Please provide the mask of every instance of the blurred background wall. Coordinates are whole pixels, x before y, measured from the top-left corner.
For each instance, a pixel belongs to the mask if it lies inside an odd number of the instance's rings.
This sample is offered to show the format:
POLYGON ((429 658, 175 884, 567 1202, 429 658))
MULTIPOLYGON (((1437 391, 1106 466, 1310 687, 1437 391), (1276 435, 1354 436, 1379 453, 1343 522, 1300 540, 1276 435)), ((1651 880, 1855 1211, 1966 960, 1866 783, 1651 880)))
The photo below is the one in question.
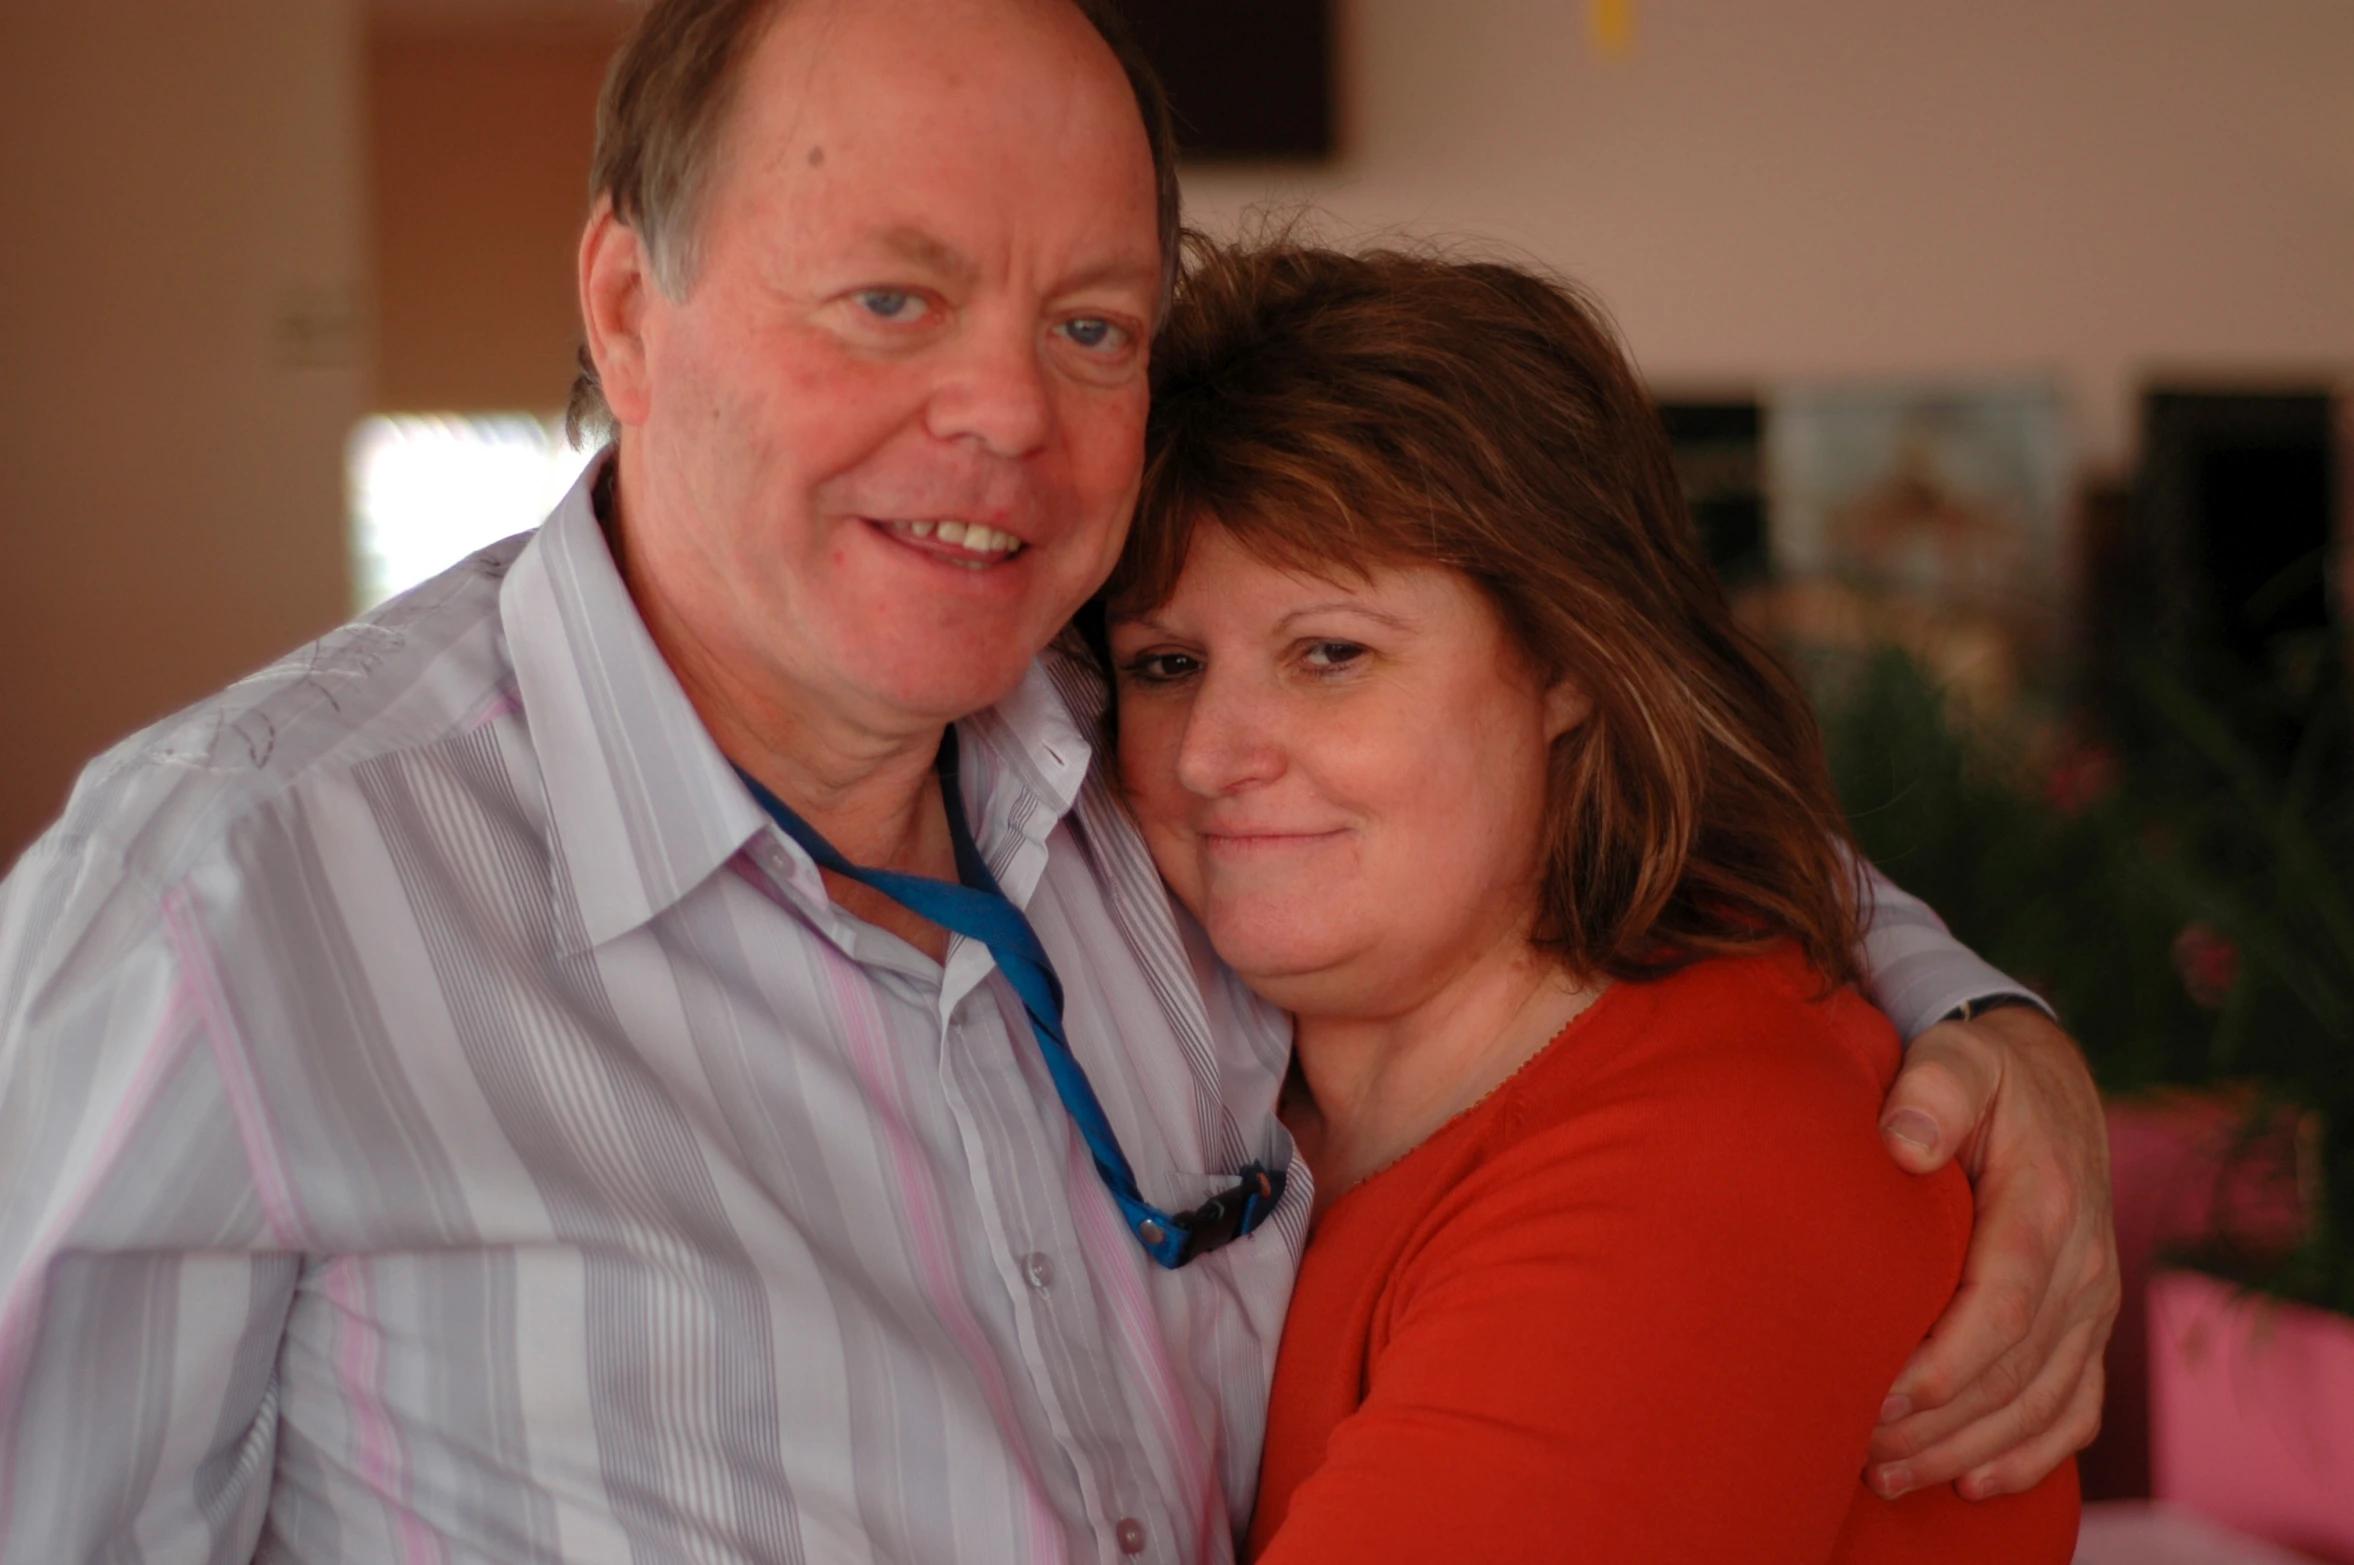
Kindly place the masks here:
POLYGON ((106 744, 336 623, 350 598, 342 533, 344 437, 370 398, 362 315, 367 204, 359 171, 362 20, 343 0, 9 0, 0 6, 0 165, 9 171, 0 259, 0 381, 6 400, 0 435, 0 863, 56 813, 78 764, 106 744))
MULTIPOLYGON (((1631 42, 1609 47, 1581 0, 1342 0, 1337 9, 1338 155, 1316 165, 1196 166, 1187 181, 1196 221, 1227 228, 1254 205, 1313 202, 1339 237, 1434 231, 1509 245, 1585 280, 1612 307, 1655 385, 1683 394, 1844 375, 2056 377, 2070 396, 2084 465, 2117 472, 2132 458, 2135 390, 2152 371, 2255 383, 2340 376, 2354 361, 2354 13, 2344 0, 1907 0, 1633 0, 1631 42)), ((16 318, 0 341, 11 415, 0 424, 0 509, 10 561, 0 580, 1 862, 57 810, 75 766, 99 747, 337 620, 349 607, 342 472, 346 432, 368 410, 557 408, 570 372, 572 259, 600 65, 629 10, 620 0, 108 0, 69 5, 10 0, 0 11, 0 149, 13 183, 0 276, 16 318)))
POLYGON ((1636 0, 1623 54, 1598 44, 1588 4, 1561 0, 1357 0, 1340 8, 1342 156, 1329 168, 1200 172, 1187 183, 1194 221, 1225 227, 1252 203, 1311 201, 1351 238, 1393 227, 1501 239, 1589 284, 1610 305, 1653 383, 1673 389, 1822 375, 2058 372, 2075 395, 2084 454, 2109 465, 2127 457, 2136 382, 2152 368, 2260 376, 2354 363, 2354 13, 2342 0, 1904 0, 1636 0))
POLYGON ((607 0, 571 5, 491 0, 456 5, 398 1, 375 8, 367 53, 368 177, 373 200, 373 253, 381 330, 374 403, 383 409, 551 409, 565 401, 579 329, 573 273, 593 145, 594 99, 629 12, 607 0))

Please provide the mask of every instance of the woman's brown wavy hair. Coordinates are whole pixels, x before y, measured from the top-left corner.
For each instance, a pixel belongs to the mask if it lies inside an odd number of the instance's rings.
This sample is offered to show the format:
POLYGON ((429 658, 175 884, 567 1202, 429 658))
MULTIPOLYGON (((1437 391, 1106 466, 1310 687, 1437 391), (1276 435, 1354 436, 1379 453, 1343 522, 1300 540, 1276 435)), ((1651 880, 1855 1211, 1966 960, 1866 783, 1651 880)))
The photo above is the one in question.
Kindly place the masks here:
POLYGON ((1386 565, 1430 563, 1461 571, 1483 590, 1534 666, 1585 691, 1593 714, 1555 744, 1538 938, 1579 974, 1642 979, 1701 957, 1794 940, 1832 982, 1857 976, 1858 891, 1848 833, 1806 701, 1769 652, 1737 623, 1690 523, 1659 416, 1602 314, 1568 285, 1508 265, 1388 251, 1353 254, 1283 242, 1224 247, 1195 235, 1168 325, 1155 343, 1146 465, 1133 533, 1102 601, 1114 612, 1148 612, 1172 593, 1197 528, 1215 524, 1267 561, 1341 579, 1386 565))

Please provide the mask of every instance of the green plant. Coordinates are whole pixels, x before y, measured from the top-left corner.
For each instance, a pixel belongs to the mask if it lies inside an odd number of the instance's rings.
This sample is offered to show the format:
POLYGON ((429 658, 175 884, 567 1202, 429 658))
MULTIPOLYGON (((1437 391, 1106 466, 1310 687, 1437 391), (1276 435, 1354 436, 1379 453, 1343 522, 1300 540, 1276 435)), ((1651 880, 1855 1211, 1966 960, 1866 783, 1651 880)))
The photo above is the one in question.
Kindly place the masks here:
POLYGON ((2354 1083, 2354 720, 2335 658, 2305 662, 2315 673, 2303 691, 2291 690, 2291 742, 2274 752, 2252 744, 2228 707, 2154 666, 2135 679, 2142 700, 2183 751, 2171 804, 2182 826, 2182 847, 2150 861, 2149 874, 2238 952, 2238 977, 2222 997, 2209 1049, 2211 1076, 2252 1080, 2275 1100, 2314 1115, 2320 1131, 2314 1151, 2308 1241, 2274 1268, 2239 1263, 2244 1281, 2354 1315, 2354 1083))
POLYGON ((1970 716, 1913 659, 1893 649, 1815 679, 1833 773, 1865 853, 1900 884, 1931 902, 1966 943, 2046 996, 2077 1031, 2105 1086, 2117 1091, 2204 1077, 2212 1019, 2184 988, 2171 959, 2172 944, 2189 919, 2178 896, 2147 881, 2141 862, 2165 850, 2165 828, 2147 817, 2116 763, 2094 746, 2067 743, 2057 765, 2039 760, 2016 733, 1970 716))
POLYGON ((2307 1241, 2288 1257, 2256 1256, 2219 1233, 2204 1260, 2248 1283, 2354 1315, 2354 1074, 2354 730, 2336 657, 2290 662, 2309 676, 2287 692, 2267 678, 2200 688, 2150 662, 2128 682, 2132 709, 2111 727, 2140 736, 2124 755, 2077 736, 2034 745, 1999 725, 1972 718, 1903 653, 1886 651, 1813 671, 1833 770, 1865 851, 1894 878, 1938 907, 1960 937, 2051 999, 2080 1039, 2104 1087, 2252 1085, 2249 1145, 2266 1141, 2287 1109, 2319 1123, 2307 1241))

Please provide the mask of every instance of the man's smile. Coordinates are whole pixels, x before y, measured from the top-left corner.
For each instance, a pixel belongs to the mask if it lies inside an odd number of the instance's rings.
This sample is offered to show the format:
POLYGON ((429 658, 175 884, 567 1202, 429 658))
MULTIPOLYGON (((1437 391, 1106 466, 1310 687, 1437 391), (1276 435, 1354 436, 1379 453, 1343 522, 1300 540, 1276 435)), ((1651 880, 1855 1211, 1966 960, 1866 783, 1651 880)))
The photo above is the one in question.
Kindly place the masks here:
POLYGON ((942 561, 980 570, 1012 560, 1028 548, 1025 541, 1005 531, 982 524, 953 520, 900 521, 868 518, 869 524, 898 542, 942 561))

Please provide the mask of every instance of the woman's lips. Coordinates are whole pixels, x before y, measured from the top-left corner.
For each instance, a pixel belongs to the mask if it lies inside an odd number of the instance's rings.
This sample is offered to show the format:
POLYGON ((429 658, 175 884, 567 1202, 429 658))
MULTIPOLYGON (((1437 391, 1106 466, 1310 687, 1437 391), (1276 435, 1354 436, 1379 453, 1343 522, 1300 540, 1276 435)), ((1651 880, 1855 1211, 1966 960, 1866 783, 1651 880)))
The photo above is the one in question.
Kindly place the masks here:
POLYGON ((1209 852, 1235 856, 1251 856, 1272 854, 1328 845, 1346 835, 1345 829, 1336 828, 1324 830, 1286 830, 1202 831, 1197 833, 1197 841, 1209 852))

